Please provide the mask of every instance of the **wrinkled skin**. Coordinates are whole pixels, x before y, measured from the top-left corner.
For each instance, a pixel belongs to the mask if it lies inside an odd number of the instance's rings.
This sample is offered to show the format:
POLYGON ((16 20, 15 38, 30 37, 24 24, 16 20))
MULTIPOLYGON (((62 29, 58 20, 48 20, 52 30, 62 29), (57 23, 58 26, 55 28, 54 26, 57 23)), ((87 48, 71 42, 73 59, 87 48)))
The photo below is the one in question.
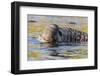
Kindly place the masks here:
POLYGON ((76 43, 87 42, 88 40, 88 34, 84 32, 73 30, 75 29, 67 28, 62 29, 64 28, 60 28, 55 24, 50 25, 46 26, 43 32, 39 37, 39 40, 42 42, 47 42, 51 43, 58 42, 63 42, 72 43, 76 43))

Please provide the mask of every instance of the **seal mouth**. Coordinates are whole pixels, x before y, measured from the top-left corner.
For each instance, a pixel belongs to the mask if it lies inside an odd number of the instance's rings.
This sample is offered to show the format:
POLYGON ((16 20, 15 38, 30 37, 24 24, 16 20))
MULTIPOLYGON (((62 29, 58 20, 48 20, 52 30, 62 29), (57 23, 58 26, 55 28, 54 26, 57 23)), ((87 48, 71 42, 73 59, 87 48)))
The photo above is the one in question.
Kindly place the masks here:
POLYGON ((49 43, 54 42, 48 38, 44 37, 40 35, 39 35, 38 39, 40 42, 44 42, 49 43))
POLYGON ((41 35, 39 35, 38 40, 41 42, 48 42, 42 38, 41 35))

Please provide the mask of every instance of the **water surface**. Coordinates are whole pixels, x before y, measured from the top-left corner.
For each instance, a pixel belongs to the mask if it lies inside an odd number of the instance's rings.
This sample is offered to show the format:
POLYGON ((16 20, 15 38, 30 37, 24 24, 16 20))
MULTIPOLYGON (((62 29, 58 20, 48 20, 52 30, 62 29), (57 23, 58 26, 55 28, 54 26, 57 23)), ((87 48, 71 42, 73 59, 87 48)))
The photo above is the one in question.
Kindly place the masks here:
POLYGON ((28 61, 39 60, 51 60, 66 59, 80 59, 87 58, 88 57, 87 50, 87 44, 85 43, 86 44, 74 43, 60 43, 54 44, 46 43, 42 43, 37 40, 37 38, 40 33, 39 32, 35 32, 33 33, 29 33, 28 36, 28 61))

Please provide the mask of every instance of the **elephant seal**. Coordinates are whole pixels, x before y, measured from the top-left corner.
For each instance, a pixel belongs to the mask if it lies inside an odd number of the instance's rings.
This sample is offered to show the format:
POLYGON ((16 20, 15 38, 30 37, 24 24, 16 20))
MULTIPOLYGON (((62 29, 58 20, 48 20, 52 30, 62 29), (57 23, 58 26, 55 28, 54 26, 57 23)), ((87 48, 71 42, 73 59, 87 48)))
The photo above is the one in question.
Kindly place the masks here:
POLYGON ((53 24, 46 26, 43 32, 38 38, 39 41, 42 42, 46 42, 50 43, 61 42, 73 43, 77 43, 86 42, 88 41, 88 34, 84 32, 78 31, 71 28, 61 28, 57 26, 59 25, 53 24))

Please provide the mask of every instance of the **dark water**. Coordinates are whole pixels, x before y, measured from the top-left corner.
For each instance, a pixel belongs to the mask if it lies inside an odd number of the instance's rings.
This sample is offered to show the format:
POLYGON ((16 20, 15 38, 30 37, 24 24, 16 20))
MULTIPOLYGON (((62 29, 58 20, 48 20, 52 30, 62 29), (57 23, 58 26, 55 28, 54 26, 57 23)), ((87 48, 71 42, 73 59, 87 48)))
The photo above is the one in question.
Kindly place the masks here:
POLYGON ((87 44, 73 43, 68 43, 70 44, 66 43, 62 43, 54 44, 46 43, 42 43, 37 40, 38 33, 30 33, 28 36, 28 59, 29 61, 38 60, 51 60, 66 59, 80 59, 87 58, 88 57, 87 50, 87 44))

